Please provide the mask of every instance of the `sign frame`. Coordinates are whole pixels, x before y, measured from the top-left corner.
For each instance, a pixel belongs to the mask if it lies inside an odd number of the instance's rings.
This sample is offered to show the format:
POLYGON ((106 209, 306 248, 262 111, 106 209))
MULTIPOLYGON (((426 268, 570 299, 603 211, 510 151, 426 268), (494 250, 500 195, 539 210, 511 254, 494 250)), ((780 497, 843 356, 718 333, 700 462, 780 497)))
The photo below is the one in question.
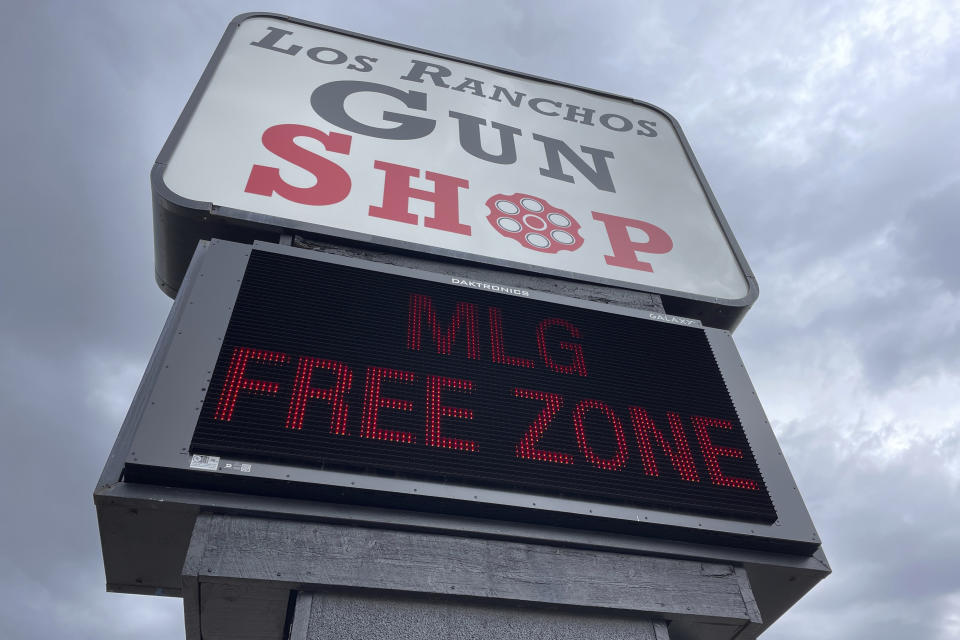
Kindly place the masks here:
POLYGON ((172 297, 176 294, 197 242, 215 237, 249 243, 255 240, 276 241, 283 236, 297 234, 312 238, 331 239, 355 245, 384 247, 406 253, 428 254, 456 261, 589 283, 605 287, 641 291, 660 295, 667 313, 698 319, 709 326, 733 330, 758 297, 759 289, 755 278, 677 120, 668 112, 647 102, 385 40, 273 13, 254 12, 239 15, 231 21, 159 154, 151 173, 154 219, 156 281, 162 290, 172 297), (182 197, 165 184, 164 172, 204 94, 239 25, 250 18, 275 19, 432 57, 482 68, 489 71, 575 90, 603 98, 628 102, 654 110, 673 128, 722 234, 747 285, 747 294, 740 299, 724 299, 539 266, 380 236, 374 237, 348 230, 247 211, 182 197))
MULTIPOLYGON (((191 466, 189 446, 247 262, 252 250, 271 252, 450 284, 452 276, 263 242, 250 245, 214 240, 198 256, 176 304, 183 311, 170 317, 163 333, 169 337, 155 355, 157 376, 139 389, 133 405, 140 412, 129 438, 112 456, 123 468, 124 481, 322 500, 474 515, 487 515, 554 526, 575 526, 583 528, 808 555, 818 549, 821 543, 728 331, 703 327, 779 517, 770 525, 707 516, 478 487, 449 482, 411 480, 256 461, 223 458, 191 466)), ((678 320, 655 313, 530 291, 530 298, 635 317, 652 322, 674 322, 678 320)))

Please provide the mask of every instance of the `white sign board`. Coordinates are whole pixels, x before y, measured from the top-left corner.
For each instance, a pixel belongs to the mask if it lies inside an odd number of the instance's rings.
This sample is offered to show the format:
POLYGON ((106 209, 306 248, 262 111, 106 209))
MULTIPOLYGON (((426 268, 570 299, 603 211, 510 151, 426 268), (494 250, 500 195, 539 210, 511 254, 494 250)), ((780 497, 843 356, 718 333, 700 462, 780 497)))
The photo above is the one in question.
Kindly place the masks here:
POLYGON ((282 17, 252 15, 238 18, 171 140, 162 179, 164 190, 180 199, 207 203, 243 212, 245 220, 301 231, 354 238, 608 284, 747 306, 757 294, 746 266, 675 122, 663 111, 641 103, 349 35, 282 17))

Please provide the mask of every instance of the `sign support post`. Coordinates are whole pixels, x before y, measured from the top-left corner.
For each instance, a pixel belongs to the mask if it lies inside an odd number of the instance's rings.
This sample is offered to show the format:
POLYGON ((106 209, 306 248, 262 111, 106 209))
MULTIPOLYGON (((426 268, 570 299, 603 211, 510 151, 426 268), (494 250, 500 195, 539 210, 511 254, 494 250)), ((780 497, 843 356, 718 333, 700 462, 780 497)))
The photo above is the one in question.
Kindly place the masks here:
POLYGON ((201 515, 197 520, 183 571, 187 640, 236 637, 277 637, 289 619, 289 639, 374 638, 385 634, 412 640, 477 639, 542 637, 600 639, 704 637, 709 628, 713 637, 732 637, 762 621, 745 571, 735 565, 506 541, 495 539, 227 515, 201 515), (289 597, 296 601, 293 615, 288 618, 289 597))

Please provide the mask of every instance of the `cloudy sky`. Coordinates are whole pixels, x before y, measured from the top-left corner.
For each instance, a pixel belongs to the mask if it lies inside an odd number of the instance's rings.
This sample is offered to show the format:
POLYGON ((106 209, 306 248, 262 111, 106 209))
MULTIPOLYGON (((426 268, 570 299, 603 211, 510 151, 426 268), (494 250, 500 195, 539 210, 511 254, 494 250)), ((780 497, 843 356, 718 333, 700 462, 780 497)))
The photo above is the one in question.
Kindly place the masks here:
POLYGON ((679 119, 760 283, 761 296, 734 336, 816 523, 835 572, 766 633, 770 640, 960 638, 960 183, 960 3, 941 0, 854 2, 422 2, 281 2, 253 6, 195 0, 188 2, 5 2, 2 77, 0 264, 0 479, 4 516, 0 528, 0 636, 7 638, 183 638, 180 600, 106 593, 91 492, 172 302, 154 284, 149 168, 230 18, 246 10, 267 10, 642 99, 663 107, 679 119))

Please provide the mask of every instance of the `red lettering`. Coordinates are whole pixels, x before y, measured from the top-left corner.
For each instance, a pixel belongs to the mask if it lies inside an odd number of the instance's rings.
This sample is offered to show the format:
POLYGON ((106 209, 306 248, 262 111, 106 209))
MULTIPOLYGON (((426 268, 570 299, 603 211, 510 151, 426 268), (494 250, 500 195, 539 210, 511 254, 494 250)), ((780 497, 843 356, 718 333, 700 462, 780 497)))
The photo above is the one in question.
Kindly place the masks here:
POLYGON ((717 427, 725 429, 734 429, 729 421, 713 418, 695 417, 692 420, 700 445, 706 466, 713 484, 718 485, 750 490, 758 490, 759 488, 753 480, 727 476, 722 472, 718 460, 718 456, 737 458, 743 458, 743 452, 735 448, 714 445, 711 441, 707 429, 709 427, 717 427))
POLYGON ((603 223, 614 254, 604 256, 606 263, 610 265, 649 272, 653 271, 651 263, 639 261, 636 256, 636 252, 641 252, 655 254, 663 254, 672 250, 673 242, 669 235, 662 229, 650 223, 638 220, 593 211, 593 218, 603 223), (637 242, 629 238, 629 228, 639 229, 648 236, 647 242, 637 242))
POLYGON ((353 374, 346 365, 340 362, 303 356, 299 360, 285 428, 297 430, 302 429, 307 400, 321 399, 329 403, 331 407, 330 432, 339 435, 348 435, 347 420, 348 406, 344 396, 351 390, 353 374), (315 388, 310 385, 315 368, 325 369, 334 373, 335 379, 331 387, 325 388, 315 388))
POLYGON ((410 294, 408 310, 407 345, 408 350, 420 351, 421 347, 423 316, 425 315, 439 354, 447 356, 451 353, 456 334, 461 325, 464 325, 467 358, 479 359, 478 315, 477 306, 471 303, 458 302, 452 318, 445 331, 441 331, 431 297, 419 294, 410 294))
POLYGON ((574 464, 574 459, 572 455, 554 451, 545 451, 537 448, 536 446, 563 405, 563 399, 561 395, 548 392, 518 388, 514 388, 514 396, 519 398, 539 400, 545 403, 543 408, 522 438, 515 447, 516 456, 520 458, 565 464, 574 464))
POLYGON ((504 348, 503 328, 502 313, 500 309, 495 307, 489 307, 489 313, 491 348, 491 357, 493 362, 499 364, 506 364, 519 367, 528 368, 532 368, 536 365, 533 360, 520 357, 507 355, 504 348))
POLYGON ((261 395, 276 395, 279 389, 278 383, 274 382, 250 379, 245 377, 248 361, 265 362, 272 364, 285 364, 288 360, 288 356, 284 353, 261 350, 242 347, 236 347, 233 351, 218 404, 213 419, 224 421, 230 421, 240 392, 245 391, 261 395))
POLYGON ((381 392, 382 380, 398 380, 405 383, 412 383, 415 377, 413 372, 383 368, 372 366, 367 369, 364 394, 361 436, 366 438, 411 443, 415 443, 415 436, 408 432, 379 428, 379 409, 386 408, 408 412, 413 410, 413 403, 408 400, 383 397, 381 392))
POLYGON ((374 161, 374 168, 385 171, 383 202, 382 207, 370 206, 369 211, 370 216, 412 224, 418 224, 418 217, 409 211, 409 200, 413 198, 434 203, 434 217, 424 219, 424 225, 429 228, 465 235, 471 235, 471 226, 459 222, 458 188, 469 188, 469 181, 429 171, 425 173, 426 179, 435 183, 435 191, 431 192, 411 187, 409 179, 420 176, 420 170, 413 168, 381 161, 374 161))
POLYGON ((577 403, 573 413, 573 419, 578 445, 584 456, 596 467, 603 470, 618 470, 626 464, 628 457, 628 447, 621 422, 613 410, 605 404, 599 401, 587 399, 577 403), (584 416, 591 410, 601 410, 613 428, 617 443, 617 452, 615 456, 609 459, 599 458, 592 449, 587 441, 583 423, 584 416))
POLYGON ((645 473, 650 476, 659 476, 659 474, 650 440, 651 434, 656 441, 682 479, 691 482, 699 482, 699 477, 679 415, 671 412, 667 413, 676 452, 671 447, 664 436, 657 428, 644 409, 637 407, 630 407, 629 411, 643 462, 645 473))
POLYGON ((545 335, 546 329, 555 326, 563 327, 574 339, 582 339, 579 329, 571 323, 565 320, 557 318, 549 318, 540 322, 537 327, 536 333, 538 348, 542 359, 547 367, 558 373, 569 374, 575 373, 581 376, 587 376, 581 344, 561 340, 558 344, 560 348, 573 354, 573 358, 570 364, 561 364, 555 361, 547 350, 545 335))
POLYGON ((426 445, 468 451, 477 451, 477 446, 475 442, 456 438, 446 437, 441 434, 441 419, 445 417, 451 417, 463 420, 472 420, 474 416, 473 410, 443 405, 440 397, 443 389, 449 388, 461 391, 473 392, 473 381, 429 375, 427 379, 426 390, 426 445))
POLYGON ((296 144, 296 137, 307 137, 321 142, 328 151, 346 155, 350 153, 351 137, 340 133, 327 133, 304 125, 282 124, 269 127, 262 136, 263 145, 274 154, 314 175, 317 183, 311 187, 297 187, 284 182, 278 168, 256 165, 252 168, 245 188, 246 192, 270 197, 275 193, 286 199, 300 204, 317 206, 337 203, 346 198, 351 188, 351 180, 346 171, 333 162, 301 147, 296 144))

